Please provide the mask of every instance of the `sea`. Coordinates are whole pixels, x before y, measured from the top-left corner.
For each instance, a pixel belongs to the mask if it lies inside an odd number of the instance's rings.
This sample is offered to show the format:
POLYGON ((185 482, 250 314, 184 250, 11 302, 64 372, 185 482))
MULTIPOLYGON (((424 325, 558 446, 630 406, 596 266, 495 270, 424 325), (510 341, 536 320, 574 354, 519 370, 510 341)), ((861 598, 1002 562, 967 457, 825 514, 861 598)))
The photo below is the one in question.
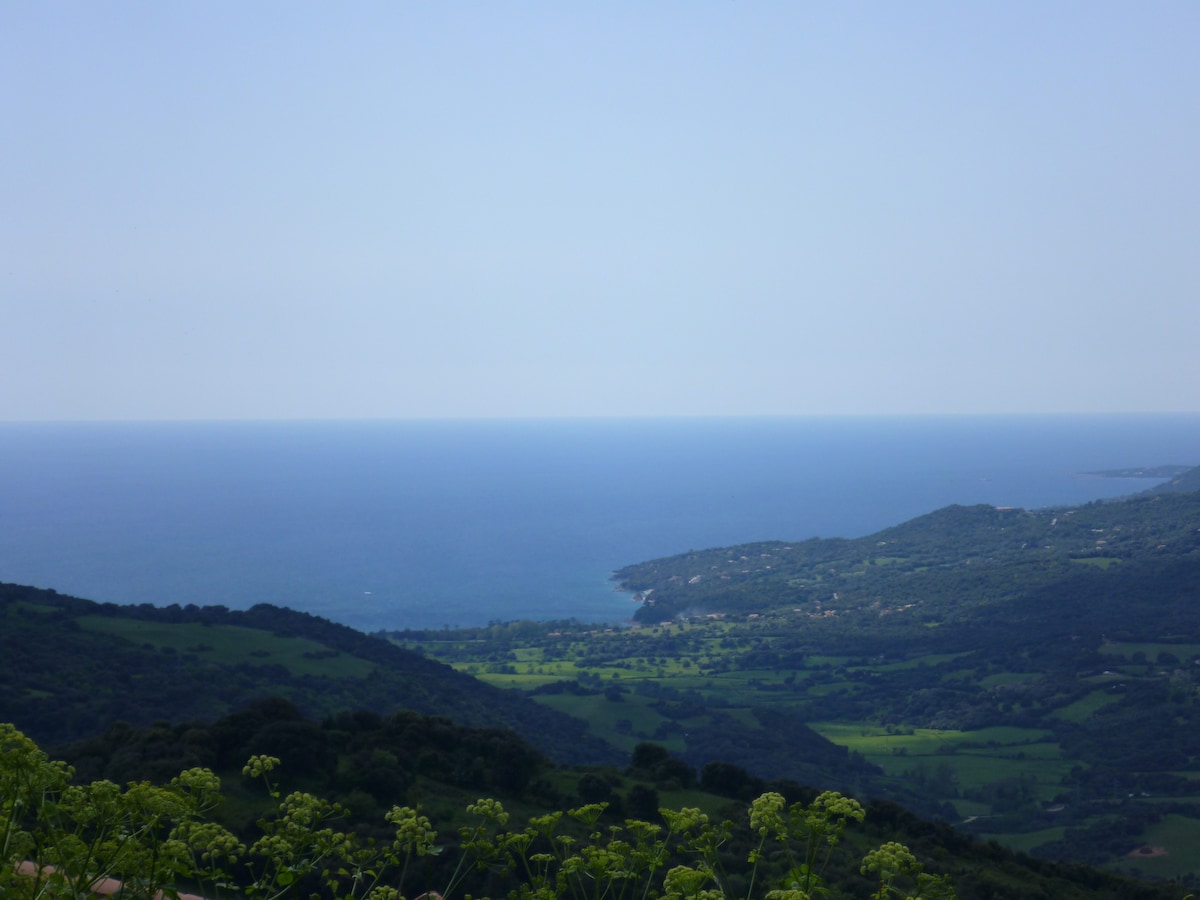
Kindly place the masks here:
POLYGON ((625 565, 688 551, 758 541, 863 536, 953 503, 1035 508, 1079 504, 1136 493, 1158 483, 1153 479, 1098 477, 1096 471, 1169 464, 1200 465, 1200 414, 1103 416, 988 416, 108 423, 0 423, 0 580, 121 604, 217 604, 240 610, 261 602, 287 606, 367 631, 473 626, 522 619, 625 623, 635 609, 629 595, 615 590, 611 573, 625 565))

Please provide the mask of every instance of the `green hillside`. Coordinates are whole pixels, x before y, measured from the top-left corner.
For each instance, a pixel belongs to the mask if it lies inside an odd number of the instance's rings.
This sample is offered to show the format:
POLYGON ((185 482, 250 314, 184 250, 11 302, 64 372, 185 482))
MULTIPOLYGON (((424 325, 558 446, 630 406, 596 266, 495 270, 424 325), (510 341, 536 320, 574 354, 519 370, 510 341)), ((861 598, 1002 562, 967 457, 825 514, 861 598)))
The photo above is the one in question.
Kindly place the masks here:
POLYGON ((326 620, 266 604, 241 613, 220 607, 126 607, 94 602, 18 585, 0 584, 0 721, 12 722, 40 742, 55 743, 91 736, 118 720, 134 724, 219 717, 266 695, 287 698, 307 715, 322 716, 353 708, 388 714, 400 709, 446 716, 469 726, 509 728, 534 741, 552 758, 569 763, 610 762, 619 757, 614 749, 588 733, 582 722, 532 702, 521 694, 492 687, 423 656, 326 620))

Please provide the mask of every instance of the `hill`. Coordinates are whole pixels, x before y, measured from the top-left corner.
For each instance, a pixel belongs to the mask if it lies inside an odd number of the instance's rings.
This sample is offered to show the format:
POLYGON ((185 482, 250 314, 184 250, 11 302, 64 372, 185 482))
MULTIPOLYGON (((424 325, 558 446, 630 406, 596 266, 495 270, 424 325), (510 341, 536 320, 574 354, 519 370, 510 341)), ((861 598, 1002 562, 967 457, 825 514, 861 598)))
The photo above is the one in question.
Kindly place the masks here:
POLYGON ((323 716, 354 708, 388 714, 400 709, 445 716, 468 726, 506 728, 537 742, 545 754, 563 763, 603 763, 620 758, 614 749, 588 732, 581 721, 535 703, 521 694, 492 687, 431 659, 315 616, 262 604, 242 613, 221 607, 132 607, 103 604, 26 586, 0 583, 0 721, 12 722, 38 741, 56 743, 88 737, 119 720, 130 724, 216 718, 267 695, 287 698, 307 715, 323 716))
POLYGON ((1195 467, 1178 472, 1172 472, 1167 481, 1150 489, 1151 493, 1165 493, 1169 492, 1180 493, 1192 492, 1200 490, 1200 467, 1195 467))
POLYGON ((1156 561, 1184 558, 1200 549, 1200 535, 1194 524, 1200 499, 1195 492, 1157 491, 1120 501, 1098 502, 1071 509, 1024 510, 986 506, 951 506, 860 539, 816 539, 790 543, 777 541, 702 551, 625 567, 615 574, 619 585, 644 601, 635 618, 646 624, 691 612, 765 612, 803 607, 829 618, 869 611, 880 590, 892 601, 907 592, 917 603, 916 616, 929 621, 975 614, 981 605, 993 605, 1031 587, 1060 582, 1070 566, 1105 568, 1124 561, 1153 566, 1156 561), (937 591, 927 592, 934 578, 937 591))

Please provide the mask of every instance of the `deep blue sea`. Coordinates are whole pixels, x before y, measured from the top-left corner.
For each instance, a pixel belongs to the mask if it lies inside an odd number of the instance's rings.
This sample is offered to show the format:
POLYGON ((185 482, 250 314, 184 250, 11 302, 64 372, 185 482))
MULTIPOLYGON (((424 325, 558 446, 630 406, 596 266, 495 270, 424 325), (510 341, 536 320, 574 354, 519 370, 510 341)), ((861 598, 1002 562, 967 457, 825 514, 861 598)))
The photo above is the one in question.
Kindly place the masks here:
POLYGON ((758 540, 865 535, 951 503, 1033 507, 1074 504, 1131 493, 1155 482, 1088 476, 1094 470, 1161 464, 1200 464, 1200 415, 1141 416, 838 418, 242 423, 0 424, 0 580, 40 586, 104 602, 219 604, 241 609, 265 601, 311 612, 364 630, 471 625, 518 618, 625 621, 635 607, 608 579, 619 566, 684 551, 758 540))

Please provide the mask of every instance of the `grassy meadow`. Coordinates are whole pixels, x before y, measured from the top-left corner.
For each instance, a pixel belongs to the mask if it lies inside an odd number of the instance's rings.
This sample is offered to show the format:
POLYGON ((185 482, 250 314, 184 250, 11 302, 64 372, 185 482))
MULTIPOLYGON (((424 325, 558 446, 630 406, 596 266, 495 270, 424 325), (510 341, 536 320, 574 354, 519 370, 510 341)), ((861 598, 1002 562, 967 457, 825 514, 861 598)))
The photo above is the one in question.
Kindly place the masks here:
POLYGON ((297 637, 282 637, 256 629, 232 625, 209 625, 194 623, 169 623, 93 615, 80 617, 78 621, 81 627, 100 636, 109 635, 120 637, 139 645, 146 645, 180 654, 189 654, 226 665, 280 665, 296 676, 308 675, 335 678, 364 678, 376 668, 368 661, 334 651, 319 642, 297 637))

